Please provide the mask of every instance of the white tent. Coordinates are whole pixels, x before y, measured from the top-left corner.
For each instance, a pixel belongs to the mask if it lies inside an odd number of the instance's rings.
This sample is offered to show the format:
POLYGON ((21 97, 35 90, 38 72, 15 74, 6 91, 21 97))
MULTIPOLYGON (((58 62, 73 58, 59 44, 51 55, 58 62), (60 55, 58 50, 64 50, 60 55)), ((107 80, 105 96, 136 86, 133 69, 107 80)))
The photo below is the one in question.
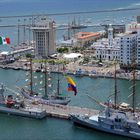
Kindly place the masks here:
POLYGON ((73 59, 78 58, 84 56, 82 54, 78 53, 72 53, 68 54, 64 54, 63 57, 63 58, 68 59, 73 59))

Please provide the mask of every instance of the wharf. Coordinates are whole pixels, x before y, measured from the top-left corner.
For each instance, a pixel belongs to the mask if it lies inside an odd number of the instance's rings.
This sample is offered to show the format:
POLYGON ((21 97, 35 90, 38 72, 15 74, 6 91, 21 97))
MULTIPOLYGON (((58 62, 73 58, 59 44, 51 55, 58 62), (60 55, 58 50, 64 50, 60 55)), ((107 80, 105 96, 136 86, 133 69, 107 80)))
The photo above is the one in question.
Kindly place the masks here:
POLYGON ((0 113, 2 113, 10 115, 11 114, 12 115, 26 117, 38 119, 42 119, 46 117, 47 116, 46 111, 39 108, 34 108, 36 107, 32 108, 27 107, 29 108, 20 108, 18 109, 14 108, 10 108, 0 105, 0 113))
POLYGON ((70 114, 75 114, 84 115, 86 114, 90 116, 95 115, 99 113, 99 111, 97 110, 86 108, 79 107, 75 106, 68 106, 67 104, 67 106, 55 104, 47 105, 41 104, 43 105, 40 105, 41 108, 46 110, 47 116, 52 117, 66 119, 70 119, 70 114))
MULTIPOLYGON (((82 74, 78 76, 88 76, 92 78, 114 78, 114 67, 106 68, 101 67, 100 69, 100 67, 80 66, 77 64, 72 63, 72 64, 67 65, 67 70, 64 72, 67 74, 73 75, 77 76, 75 73, 77 69, 81 69, 82 70, 82 74), (94 70, 98 73, 94 74, 91 74, 91 71, 94 70)), ((0 64, 0 68, 5 69, 21 70, 28 71, 29 69, 28 67, 24 66, 24 63, 16 62, 15 62, 11 64, 5 64, 7 65, 0 64)), ((133 75, 132 73, 120 72, 121 73, 117 73, 117 78, 120 79, 128 80, 132 79, 133 75)), ((59 70, 58 72, 57 66, 53 65, 55 66, 51 66, 50 72, 53 73, 62 73, 63 75, 64 71, 63 70, 59 70)), ((140 72, 138 73, 137 71, 136 76, 136 80, 140 80, 140 72)), ((34 71, 39 72, 42 70, 36 68, 34 71)), ((118 66, 118 70, 120 70, 119 68, 118 66)))

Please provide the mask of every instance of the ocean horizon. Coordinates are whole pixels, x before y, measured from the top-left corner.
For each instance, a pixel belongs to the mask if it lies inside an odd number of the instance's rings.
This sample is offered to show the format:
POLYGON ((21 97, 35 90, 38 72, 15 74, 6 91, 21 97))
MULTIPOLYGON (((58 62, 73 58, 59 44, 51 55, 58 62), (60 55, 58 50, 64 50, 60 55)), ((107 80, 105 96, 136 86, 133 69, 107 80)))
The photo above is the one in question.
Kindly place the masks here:
MULTIPOLYGON (((65 13, 72 12, 79 12, 79 11, 83 12, 92 11, 116 9, 127 8, 139 8, 140 6, 140 1, 138 0, 85 0, 70 0, 72 1, 66 0, 19 0, 0 0, 0 24, 1 26, 12 25, 18 25, 18 21, 20 20, 19 24, 23 24, 25 19, 26 21, 25 25, 26 24, 30 23, 29 18, 24 17, 22 18, 1 18, 4 16, 19 16, 26 15, 45 14, 65 13)), ((57 23, 55 24, 66 24, 70 23, 75 19, 78 21, 79 19, 81 23, 83 23, 89 20, 94 24, 104 23, 105 24, 113 23, 117 23, 119 24, 123 22, 123 23, 130 22, 135 20, 137 15, 139 15, 140 11, 140 10, 134 10, 130 11, 120 11, 116 12, 98 13, 79 14, 71 15, 65 15, 51 16, 49 17, 57 23)), ((12 45, 12 47, 17 44, 18 33, 17 28, 18 27, 1 27, 0 30, 0 35, 4 37, 8 37, 12 40, 11 41, 10 47, 8 47, 3 45, 0 50, 9 51, 12 45)), ((61 40, 63 35, 66 34, 66 31, 57 31, 56 39, 61 40)), ((22 42, 23 38, 23 28, 20 28, 20 42, 22 42)), ((90 31, 94 32, 95 31, 100 30, 96 28, 90 28, 90 31)), ((26 31, 26 38, 28 38, 28 31, 26 31)))
MULTIPOLYGON (((132 139, 108 134, 76 126, 75 126, 69 121, 60 119, 50 118, 46 118, 42 120, 38 120, 27 118, 14 116, 10 115, 0 114, 0 133, 1 131, 0 138, 2 140, 107 140, 111 139, 116 140, 134 140, 132 139)), ((140 7, 140 0, 76 0, 0 0, 0 25, 6 25, 13 24, 17 25, 19 18, 14 19, 8 18, 1 18, 1 16, 23 15, 32 14, 39 14, 71 12, 86 11, 90 11, 108 9, 132 8, 136 8, 140 7)), ((84 77, 80 78, 72 76, 77 85, 78 92, 76 97, 72 94, 74 93, 70 93, 71 100, 70 105, 90 108, 99 109, 100 107, 89 99, 86 95, 87 94, 93 97, 102 102, 105 102, 110 94, 114 93, 114 86, 112 83, 115 81, 112 79, 98 78, 96 79, 88 77, 84 77)), ((104 13, 85 14, 77 15, 54 16, 50 17, 55 20, 59 24, 67 23, 73 20, 73 18, 80 18, 83 23, 86 19, 91 19, 92 23, 106 22, 104 21, 106 20, 118 22, 126 21, 130 22, 135 20, 136 16, 140 14, 140 10, 136 10, 134 11, 124 11, 104 13)), ((22 71, 8 70, 0 69, 0 82, 12 89, 17 90, 16 85, 20 87, 25 86, 26 72, 22 71)), ((0 32, 0 36, 10 37, 11 41, 11 45, 0 45, 0 51, 10 50, 8 49, 17 43, 17 28, 7 27, 1 27, 0 32)), ((130 81, 122 80, 118 80, 118 85, 120 101, 122 101, 131 103, 131 100, 127 98, 131 91, 128 89, 131 85, 130 81)), ((61 83, 60 92, 66 93, 67 89, 67 84, 65 78, 61 74, 59 78, 64 80, 61 83)), ((56 85, 58 76, 57 74, 52 74, 52 80, 53 84, 56 85)), ((137 81, 137 93, 140 89, 140 81, 137 81)), ((20 18, 20 24, 23 24, 24 18, 20 18)), ((58 35, 61 37, 65 31, 58 35)), ((91 31, 95 31, 95 29, 91 27, 91 31)), ((54 85, 54 91, 58 88, 54 85)), ((22 34, 23 30, 21 27, 20 31, 22 34)), ((36 74, 40 76, 40 72, 36 74)))
POLYGON ((60 13, 65 12, 84 11, 88 11, 108 9, 113 9, 128 8, 132 8, 139 7, 140 5, 140 1, 138 0, 98 0, 70 0, 72 1, 66 0, 26 0, 0 0, 0 16, 7 15, 15 15, 32 14, 49 13, 60 13))

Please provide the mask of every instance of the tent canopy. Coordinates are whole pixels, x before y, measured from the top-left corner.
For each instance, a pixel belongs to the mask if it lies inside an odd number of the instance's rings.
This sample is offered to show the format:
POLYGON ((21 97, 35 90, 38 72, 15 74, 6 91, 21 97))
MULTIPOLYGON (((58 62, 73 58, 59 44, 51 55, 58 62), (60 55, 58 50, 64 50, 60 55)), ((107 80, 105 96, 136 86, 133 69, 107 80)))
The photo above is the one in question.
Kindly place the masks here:
POLYGON ((68 54, 64 54, 63 57, 68 59, 72 59, 82 57, 83 55, 79 53, 72 53, 68 54))

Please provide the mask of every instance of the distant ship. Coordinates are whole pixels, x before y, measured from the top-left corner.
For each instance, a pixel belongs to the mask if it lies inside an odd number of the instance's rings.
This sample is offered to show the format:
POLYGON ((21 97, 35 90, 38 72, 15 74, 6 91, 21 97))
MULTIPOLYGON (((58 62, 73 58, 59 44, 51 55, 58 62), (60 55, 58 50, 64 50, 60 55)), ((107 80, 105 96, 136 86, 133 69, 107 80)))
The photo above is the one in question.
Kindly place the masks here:
POLYGON ((71 29, 78 29, 87 28, 87 26, 85 25, 71 25, 71 29))
MULTIPOLYGON (((13 115, 27 117, 39 119, 41 119, 47 116, 46 111, 42 109, 29 106, 28 104, 28 106, 25 104, 23 99, 21 99, 18 95, 14 100, 13 95, 4 96, 4 93, 5 89, 3 85, 1 85, 0 88, 0 113, 10 114, 13 115)), ((6 89, 8 89, 7 87, 6 89)))
POLYGON ((87 28, 87 25, 82 24, 80 23, 80 19, 78 19, 78 23, 76 23, 76 20, 74 16, 74 19, 71 24, 70 27, 72 29, 78 29, 87 28))

